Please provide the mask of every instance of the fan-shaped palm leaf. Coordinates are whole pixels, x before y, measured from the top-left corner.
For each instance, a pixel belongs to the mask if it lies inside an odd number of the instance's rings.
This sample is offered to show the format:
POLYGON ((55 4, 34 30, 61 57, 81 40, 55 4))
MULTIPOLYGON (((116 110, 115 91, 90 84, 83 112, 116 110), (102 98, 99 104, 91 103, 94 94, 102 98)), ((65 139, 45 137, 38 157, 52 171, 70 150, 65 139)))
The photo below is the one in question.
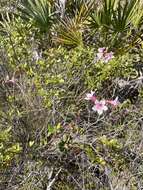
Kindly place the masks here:
POLYGON ((43 30, 46 31, 50 28, 53 22, 53 17, 54 13, 52 8, 53 8, 50 1, 46 0, 25 0, 20 4, 19 9, 22 13, 22 17, 24 18, 31 19, 43 30))

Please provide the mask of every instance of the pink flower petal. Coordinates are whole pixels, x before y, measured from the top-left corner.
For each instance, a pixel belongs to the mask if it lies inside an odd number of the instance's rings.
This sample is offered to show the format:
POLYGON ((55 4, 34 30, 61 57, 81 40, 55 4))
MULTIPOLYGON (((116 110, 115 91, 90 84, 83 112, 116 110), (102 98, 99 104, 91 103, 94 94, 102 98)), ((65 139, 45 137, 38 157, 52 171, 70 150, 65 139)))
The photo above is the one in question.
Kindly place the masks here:
POLYGON ((96 100, 96 96, 94 96, 95 92, 93 91, 90 92, 92 93, 87 93, 85 98, 83 99, 87 100, 91 100, 93 102, 97 101, 96 100))
POLYGON ((120 105, 118 104, 121 102, 118 101, 118 97, 116 97, 115 100, 107 100, 106 102, 114 106, 120 105))
POLYGON ((98 49, 97 58, 98 62, 100 60, 104 62, 104 63, 108 63, 110 60, 114 58, 114 54, 111 50, 111 52, 107 52, 108 48, 102 47, 104 48, 100 48, 98 49))
POLYGON ((100 115, 104 112, 102 111, 107 111, 108 109, 108 107, 106 105, 106 101, 105 100, 101 100, 101 101, 96 100, 95 103, 95 104, 92 109, 94 111, 95 111, 100 115))
POLYGON ((98 48, 98 52, 100 53, 104 53, 105 50, 106 52, 107 48, 105 47, 101 48, 98 48))

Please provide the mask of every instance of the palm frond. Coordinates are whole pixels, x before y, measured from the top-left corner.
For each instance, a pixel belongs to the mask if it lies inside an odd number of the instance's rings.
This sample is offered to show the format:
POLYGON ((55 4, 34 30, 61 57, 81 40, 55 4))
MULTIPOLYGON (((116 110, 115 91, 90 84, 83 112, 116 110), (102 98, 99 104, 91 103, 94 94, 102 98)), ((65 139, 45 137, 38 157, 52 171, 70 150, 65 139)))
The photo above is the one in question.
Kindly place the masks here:
POLYGON ((23 18, 28 19, 32 19, 42 30, 46 31, 50 28, 52 23, 53 23, 53 17, 54 13, 52 9, 52 6, 51 1, 45 0, 25 0, 20 4, 19 9, 21 11, 22 15, 23 18))
POLYGON ((96 9, 91 15, 89 22, 89 26, 92 28, 99 28, 103 26, 108 28, 108 26, 109 28, 112 22, 112 15, 113 11, 117 5, 117 1, 119 0, 103 0, 98 8, 96 8, 96 9))
POLYGON ((91 13, 93 11, 94 5, 95 4, 94 0, 89 0, 91 1, 83 2, 80 7, 75 16, 75 19, 76 23, 81 23, 85 21, 91 13))
POLYGON ((2 28, 1 27, 1 31, 5 32, 9 32, 10 30, 10 26, 11 20, 10 16, 8 12, 7 11, 4 15, 2 14, 1 13, 2 21, 0 21, 0 24, 2 28))
POLYGON ((68 18, 68 16, 65 20, 60 22, 60 26, 58 26, 58 29, 57 36, 52 39, 58 43, 65 45, 74 47, 79 46, 81 46, 83 44, 82 35, 82 31, 80 29, 79 24, 78 26, 74 19, 68 18))
POLYGON ((127 29, 127 27, 128 27, 132 24, 132 20, 134 16, 136 13, 137 8, 138 4, 138 0, 133 0, 129 1, 127 0, 125 1, 127 2, 123 3, 119 1, 118 5, 117 10, 113 11, 113 16, 112 25, 114 30, 118 32, 121 32, 127 29))

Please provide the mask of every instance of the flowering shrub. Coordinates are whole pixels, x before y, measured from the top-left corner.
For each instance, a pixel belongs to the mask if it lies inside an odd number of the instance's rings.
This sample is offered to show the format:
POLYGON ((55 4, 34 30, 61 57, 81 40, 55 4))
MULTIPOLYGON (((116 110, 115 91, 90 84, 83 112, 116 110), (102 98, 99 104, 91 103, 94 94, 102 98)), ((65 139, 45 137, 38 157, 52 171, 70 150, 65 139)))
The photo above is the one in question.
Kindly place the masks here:
POLYGON ((94 103, 94 107, 93 105, 92 110, 96 112, 100 115, 104 113, 103 112, 108 110, 108 106, 107 105, 109 104, 115 107, 115 106, 119 105, 118 97, 115 98, 115 100, 104 100, 104 99, 99 101, 98 99, 97 101, 97 98, 94 94, 96 93, 93 91, 90 92, 92 93, 87 93, 85 99, 85 100, 89 100, 94 103))
MULTIPOLYGON (((25 14, 25 10, 30 10, 28 17, 29 19, 25 21, 17 16, 5 14, 2 17, 0 23, 1 28, 0 33, 0 152, 0 189, 37 190, 45 189, 50 190, 76 190, 83 189, 87 190, 124 189, 131 189, 137 190, 142 188, 143 158, 142 142, 143 136, 142 132, 143 130, 143 85, 142 76, 143 52, 142 47, 138 38, 130 33, 127 27, 123 28, 127 30, 122 33, 120 29, 124 23, 124 18, 120 25, 120 19, 116 22, 111 22, 111 28, 107 28, 106 15, 109 20, 113 10, 107 8, 112 6, 112 0, 105 0, 108 4, 105 3, 105 11, 99 12, 98 19, 94 20, 94 27, 101 23, 101 27, 95 31, 88 26, 93 12, 100 2, 85 0, 60 1, 62 4, 52 0, 48 1, 52 7, 51 7, 48 13, 44 7, 48 2, 44 0, 32 2, 33 9, 28 8, 25 0, 24 1, 25 7, 22 12, 21 16, 25 14), (133 37, 138 46, 134 49, 128 49, 119 43, 121 38, 128 47, 135 45, 129 39, 133 37), (128 40, 126 41, 123 34, 128 32, 128 40), (90 92, 85 95, 88 89, 96 90, 90 92), (60 45, 56 42, 55 38, 59 39, 60 45), (49 15, 50 10, 55 14, 49 15), (44 14, 39 10, 45 10, 44 14), (117 33, 113 34, 114 28, 117 33), (127 53, 123 54, 125 48, 127 53), (43 5, 38 2, 45 2, 43 5), (50 21, 49 27, 46 25, 50 21), (44 17, 49 20, 43 20, 44 17), (38 17, 34 14, 38 13, 38 17), (86 101, 82 101, 84 97, 86 101)), ((114 14, 115 21, 119 15, 122 4, 114 14)), ((122 13, 130 8, 130 2, 122 13)), ((124 25, 130 27, 130 21, 124 25)), ((140 34, 136 29, 135 33, 140 34)), ((31 4, 31 0, 27 1, 31 4)))

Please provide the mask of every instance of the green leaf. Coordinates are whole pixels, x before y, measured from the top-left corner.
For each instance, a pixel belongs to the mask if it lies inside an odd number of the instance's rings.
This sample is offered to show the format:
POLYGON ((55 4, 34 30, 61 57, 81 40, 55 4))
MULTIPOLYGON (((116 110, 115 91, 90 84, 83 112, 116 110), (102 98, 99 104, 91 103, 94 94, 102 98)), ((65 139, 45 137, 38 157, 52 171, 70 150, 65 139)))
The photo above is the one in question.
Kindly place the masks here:
POLYGON ((34 141, 29 141, 29 147, 32 147, 34 145, 34 141))

